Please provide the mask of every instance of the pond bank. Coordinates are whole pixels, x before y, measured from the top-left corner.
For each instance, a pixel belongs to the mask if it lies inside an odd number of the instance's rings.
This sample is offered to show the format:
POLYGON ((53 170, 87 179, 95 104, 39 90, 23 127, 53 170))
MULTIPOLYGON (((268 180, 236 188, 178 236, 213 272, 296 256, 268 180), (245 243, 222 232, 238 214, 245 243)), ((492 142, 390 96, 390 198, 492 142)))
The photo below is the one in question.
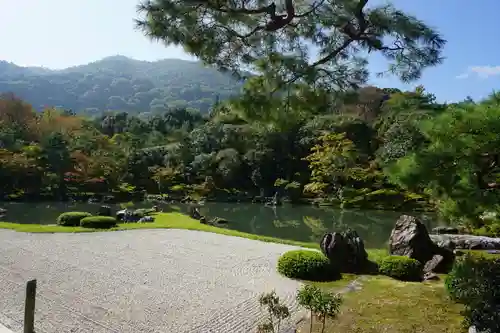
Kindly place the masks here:
POLYGON ((365 201, 370 195, 363 194, 344 202, 319 198, 302 197, 292 200, 290 198, 281 196, 267 196, 253 195, 248 193, 232 194, 225 193, 224 195, 203 197, 197 196, 194 197, 188 194, 182 195, 173 192, 169 195, 155 194, 149 194, 144 191, 140 191, 128 193, 124 192, 111 192, 107 194, 87 193, 73 193, 62 199, 51 196, 32 196, 24 198, 20 197, 11 198, 7 196, 1 201, 9 203, 33 203, 56 202, 92 203, 101 204, 117 204, 130 201, 137 202, 154 202, 162 204, 196 204, 200 201, 218 204, 254 204, 274 206, 274 201, 278 203, 278 207, 284 204, 299 206, 330 207, 340 209, 380 210, 405 212, 409 210, 423 212, 433 212, 428 203, 417 200, 407 198, 401 193, 395 193, 389 190, 388 193, 389 197, 384 196, 384 190, 377 190, 372 193, 383 194, 379 197, 375 196, 365 201))
MULTIPOLYGON (((5 222, 0 222, 0 229, 10 229, 18 232, 37 233, 78 233, 101 232, 107 232, 131 230, 146 229, 178 229, 202 231, 224 235, 238 237, 265 242, 290 245, 314 249, 319 249, 319 242, 304 242, 252 234, 229 229, 202 224, 198 221, 193 219, 185 214, 172 212, 173 213, 159 213, 155 215, 155 222, 151 223, 123 223, 114 228, 108 229, 91 229, 79 227, 70 227, 54 225, 20 224, 5 222)), ((368 249, 369 256, 377 258, 385 254, 387 250, 379 249, 368 249)))
MULTIPOLYGON (((345 231, 349 228, 356 230, 363 239, 367 248, 381 248, 386 247, 392 229, 396 221, 402 213, 394 211, 344 210, 328 207, 320 207, 284 205, 280 207, 269 207, 259 204, 227 204, 207 202, 199 207, 200 212, 209 219, 217 217, 229 221, 223 228, 245 233, 274 238, 291 240, 304 243, 318 243, 326 232, 345 231)), ((101 204, 83 203, 48 202, 35 204, 23 203, 4 203, 3 208, 7 209, 7 213, 0 220, 21 224, 35 224, 46 225, 55 224, 58 216, 62 213, 72 211, 89 212, 96 215, 101 204)), ((164 212, 177 212, 188 214, 189 205, 181 204, 159 204, 144 202, 135 204, 133 209, 150 208, 155 205, 164 212)), ((415 212, 407 212, 422 219, 429 230, 437 225, 432 215, 415 212)), ((115 212, 121 209, 121 205, 110 205, 111 209, 115 212)), ((19 230, 29 230, 35 227, 15 227, 19 230)), ((51 232, 52 227, 35 228, 51 232)))

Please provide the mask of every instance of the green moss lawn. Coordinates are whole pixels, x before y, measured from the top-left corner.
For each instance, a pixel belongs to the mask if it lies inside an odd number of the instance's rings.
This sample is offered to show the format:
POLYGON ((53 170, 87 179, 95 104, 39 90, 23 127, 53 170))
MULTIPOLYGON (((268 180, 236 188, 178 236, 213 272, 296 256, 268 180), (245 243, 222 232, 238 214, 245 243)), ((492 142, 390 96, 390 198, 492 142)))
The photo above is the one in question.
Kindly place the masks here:
MULTIPOLYGON (((338 318, 328 321, 327 326, 324 333, 379 333, 383 332, 400 333, 458 333, 465 332, 462 323, 463 318, 460 313, 463 307, 453 302, 447 298, 443 281, 421 282, 402 282, 383 276, 366 276, 360 280, 363 289, 343 295, 344 301, 338 318)), ((329 283, 314 283, 325 289, 335 291, 345 287, 349 281, 353 281, 353 276, 346 274, 342 280, 329 283)), ((309 320, 305 320, 298 332, 303 333, 309 332, 309 320)), ((319 321, 315 321, 312 332, 321 332, 319 321)))

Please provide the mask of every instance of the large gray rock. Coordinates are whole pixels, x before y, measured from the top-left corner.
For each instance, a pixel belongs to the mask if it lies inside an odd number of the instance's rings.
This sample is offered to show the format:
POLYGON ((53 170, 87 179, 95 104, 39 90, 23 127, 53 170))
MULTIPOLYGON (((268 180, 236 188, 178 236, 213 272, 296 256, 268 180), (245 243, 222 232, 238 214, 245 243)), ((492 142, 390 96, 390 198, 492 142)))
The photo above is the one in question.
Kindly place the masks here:
POLYGON ((457 249, 487 250, 500 250, 500 238, 494 238, 482 236, 468 235, 444 234, 439 234, 437 235, 431 234, 430 237, 432 241, 436 244, 442 244, 446 242, 451 243, 457 249))
POLYGON ((391 255, 407 256, 421 262, 424 266, 424 273, 434 272, 437 273, 446 273, 451 267, 455 258, 451 244, 444 246, 439 246, 432 241, 424 224, 417 217, 406 215, 402 215, 397 221, 395 226, 391 233, 389 244, 389 251, 391 255))
POLYGON ((423 263, 425 263, 431 259, 435 253, 435 245, 430 238, 425 225, 420 220, 413 216, 405 215, 401 215, 397 221, 395 226, 392 231, 389 242, 389 249, 391 255, 407 256, 423 263))
POLYGON ((438 254, 435 254, 430 260, 426 262, 423 268, 423 271, 426 272, 434 272, 439 271, 439 267, 443 266, 444 264, 445 259, 442 255, 438 254))
POLYGON ((145 216, 141 218, 138 221, 138 223, 151 223, 155 221, 154 217, 152 216, 145 216))
POLYGON ((116 213, 116 218, 120 221, 122 221, 128 223, 132 222, 136 222, 142 217, 135 213, 135 211, 124 209, 125 210, 121 210, 116 213))
POLYGON ((358 235, 355 231, 349 230, 346 232, 340 233, 336 232, 330 233, 326 233, 323 237, 320 246, 323 253, 334 264, 340 268, 343 272, 360 272, 366 270, 369 266, 368 255, 365 249, 363 240, 358 235))

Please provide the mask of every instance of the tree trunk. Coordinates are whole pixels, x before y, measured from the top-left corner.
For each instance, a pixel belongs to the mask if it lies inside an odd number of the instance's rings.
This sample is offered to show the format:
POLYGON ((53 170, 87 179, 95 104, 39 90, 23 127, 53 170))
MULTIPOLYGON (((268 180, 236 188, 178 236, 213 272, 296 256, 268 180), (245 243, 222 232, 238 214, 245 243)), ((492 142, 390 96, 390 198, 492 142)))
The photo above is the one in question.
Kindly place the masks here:
POLYGON ((313 325, 313 312, 311 309, 310 314, 310 328, 309 333, 312 333, 313 325))
POLYGON ((322 326, 321 333, 324 333, 326 322, 326 316, 323 316, 322 321, 322 326))

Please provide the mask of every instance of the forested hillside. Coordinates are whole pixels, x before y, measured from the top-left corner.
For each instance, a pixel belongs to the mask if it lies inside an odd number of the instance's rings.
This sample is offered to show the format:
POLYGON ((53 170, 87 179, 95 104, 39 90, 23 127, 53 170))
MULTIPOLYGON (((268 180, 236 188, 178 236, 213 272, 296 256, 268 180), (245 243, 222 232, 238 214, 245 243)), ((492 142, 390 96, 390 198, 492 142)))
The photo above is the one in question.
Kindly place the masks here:
POLYGON ((90 114, 109 110, 139 113, 163 110, 167 107, 195 108, 205 113, 219 98, 224 99, 239 92, 239 83, 229 75, 203 66, 199 63, 175 59, 169 59, 153 62, 138 61, 121 56, 113 56, 85 65, 55 71, 36 67, 20 67, 10 63, 0 61, 0 93, 12 92, 39 110, 45 107, 57 107, 90 114))
POLYGON ((258 77, 245 83, 246 97, 222 102, 208 115, 180 108, 170 109, 146 120, 124 112, 90 119, 54 108, 35 113, 29 104, 10 96, 0 98, 0 194, 6 199, 79 197, 95 193, 119 195, 130 193, 158 193, 179 198, 197 196, 216 198, 220 200, 237 197, 241 199, 273 195, 276 191, 294 201, 312 200, 344 207, 405 208, 424 205, 435 208, 446 218, 468 215, 473 218, 482 211, 497 206, 499 170, 495 150, 499 139, 500 100, 497 95, 479 103, 468 101, 451 105, 436 103, 433 95, 420 87, 413 91, 367 87, 332 98, 327 94, 321 94, 305 85, 297 87, 288 98, 271 97, 256 84, 258 77))

